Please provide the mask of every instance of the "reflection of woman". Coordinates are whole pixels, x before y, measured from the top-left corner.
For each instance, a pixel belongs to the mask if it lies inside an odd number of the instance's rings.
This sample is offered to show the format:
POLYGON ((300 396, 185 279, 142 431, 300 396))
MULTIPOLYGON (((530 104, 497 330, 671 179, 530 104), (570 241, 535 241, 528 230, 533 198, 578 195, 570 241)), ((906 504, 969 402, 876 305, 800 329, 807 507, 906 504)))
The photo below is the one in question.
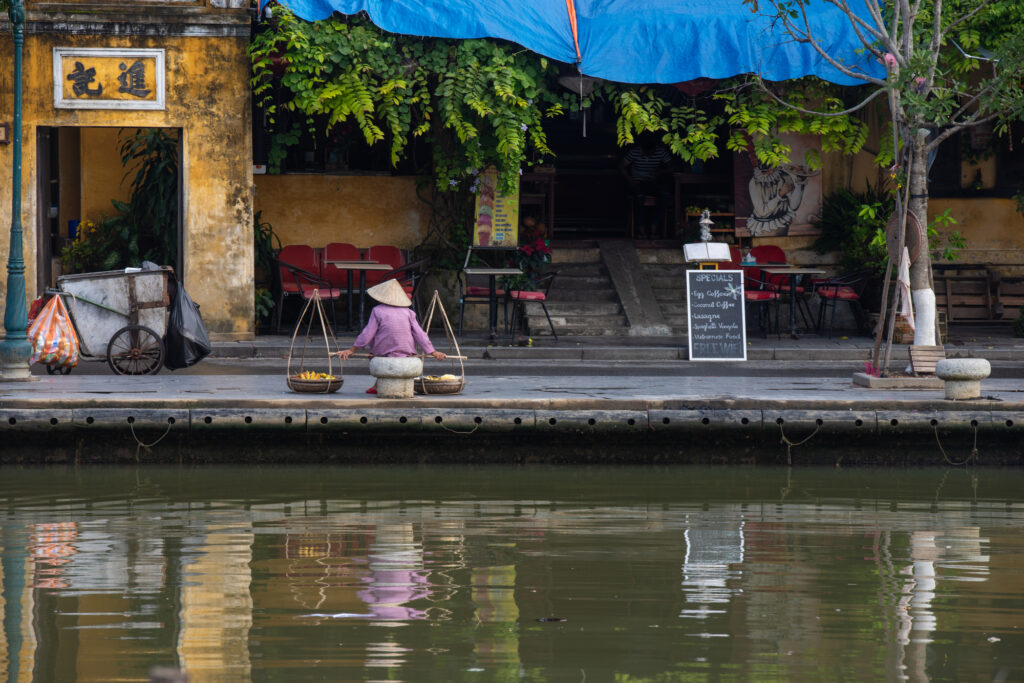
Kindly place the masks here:
POLYGON ((425 619, 428 615, 425 610, 408 604, 430 597, 431 587, 423 566, 422 545, 414 541, 412 530, 409 525, 382 525, 378 527, 376 539, 367 557, 370 574, 365 588, 357 594, 366 603, 373 618, 388 621, 408 621, 425 619))
POLYGON ((753 205, 752 214, 748 219, 747 226, 750 233, 755 236, 769 234, 786 235, 791 224, 802 201, 805 187, 810 176, 815 175, 806 166, 788 165, 773 168, 758 162, 752 157, 754 165, 753 174, 748 185, 750 197, 753 205))

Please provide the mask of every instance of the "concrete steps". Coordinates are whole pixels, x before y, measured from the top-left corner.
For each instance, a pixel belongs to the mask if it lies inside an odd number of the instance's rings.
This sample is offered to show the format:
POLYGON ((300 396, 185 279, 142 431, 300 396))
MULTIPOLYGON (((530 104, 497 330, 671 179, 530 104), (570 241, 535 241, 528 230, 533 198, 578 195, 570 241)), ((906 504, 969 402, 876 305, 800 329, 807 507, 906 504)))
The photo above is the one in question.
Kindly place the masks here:
MULTIPOLYGON (((547 305, 557 334, 567 336, 601 336, 630 335, 631 331, 619 295, 603 262, 600 248, 581 246, 577 247, 557 247, 553 250, 551 267, 559 273, 549 294, 547 305)), ((685 295, 687 267, 680 248, 639 247, 636 251, 643 277, 649 285, 662 316, 672 335, 686 336, 687 322, 685 295)), ((525 306, 526 329, 530 335, 550 336, 550 329, 539 304, 529 303, 525 306)))
POLYGON ((686 266, 681 249, 664 249, 642 248, 637 250, 639 260, 663 315, 673 334, 683 335, 687 333, 688 322, 686 312, 686 266))
MULTIPOLYGON (((568 336, 607 336, 628 334, 628 327, 619 300, 597 248, 587 247, 569 247, 553 249, 551 269, 558 272, 547 299, 547 307, 557 334, 568 336)), ((540 304, 528 303, 524 306, 526 330, 532 336, 550 336, 551 331, 540 304)))

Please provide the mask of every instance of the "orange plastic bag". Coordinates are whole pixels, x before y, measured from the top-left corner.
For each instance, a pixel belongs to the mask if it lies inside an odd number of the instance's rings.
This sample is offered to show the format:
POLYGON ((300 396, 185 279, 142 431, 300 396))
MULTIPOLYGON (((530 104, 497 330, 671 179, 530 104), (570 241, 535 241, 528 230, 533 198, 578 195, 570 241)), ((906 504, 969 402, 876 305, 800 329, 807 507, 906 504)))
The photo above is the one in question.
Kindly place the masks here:
POLYGON ((33 347, 32 363, 38 362, 56 367, 75 367, 79 359, 79 341, 70 320, 68 312, 61 298, 59 295, 52 297, 43 308, 27 330, 27 336, 33 347))

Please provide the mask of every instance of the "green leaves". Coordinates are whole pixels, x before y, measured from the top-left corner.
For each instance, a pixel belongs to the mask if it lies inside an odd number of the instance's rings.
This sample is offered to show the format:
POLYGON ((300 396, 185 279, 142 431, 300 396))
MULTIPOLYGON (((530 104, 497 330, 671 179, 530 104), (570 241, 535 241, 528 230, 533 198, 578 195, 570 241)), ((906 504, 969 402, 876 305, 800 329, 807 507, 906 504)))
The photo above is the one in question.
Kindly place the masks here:
MULTIPOLYGON (((430 135, 435 156, 433 169, 436 189, 446 191, 463 187, 472 169, 494 164, 500 171, 502 187, 511 190, 530 153, 537 158, 550 154, 541 122, 544 117, 560 114, 569 97, 547 90, 545 75, 556 71, 545 59, 512 45, 492 40, 442 40, 385 34, 360 17, 336 17, 313 23, 298 20, 285 8, 278 9, 272 22, 262 24, 249 49, 253 67, 253 89, 272 129, 278 125, 274 115, 282 108, 306 116, 308 125, 327 133, 337 125, 353 121, 369 145, 388 143, 392 165, 400 162, 411 139, 430 135)), ((274 131, 273 144, 277 148, 296 143, 297 136, 274 131)), ((272 150, 271 158, 279 162, 285 152, 272 150)))
MULTIPOLYGON (((811 77, 772 86, 782 92, 772 97, 756 78, 752 80, 736 79, 730 88, 719 93, 718 98, 723 101, 728 123, 732 126, 726 147, 735 152, 753 151, 761 162, 773 166, 790 162, 789 149, 778 136, 783 133, 820 135, 822 152, 838 151, 848 155, 858 152, 867 140, 868 126, 853 114, 843 114, 845 107, 841 98, 843 89, 811 77)), ((820 153, 811 149, 802 161, 815 170, 821 167, 820 153)))
POLYGON ((822 232, 812 247, 820 253, 839 252, 841 269, 849 272, 870 266, 880 273, 884 268, 887 256, 884 229, 895 203, 892 195, 879 187, 873 187, 861 192, 855 192, 844 188, 824 195, 821 214, 815 223, 822 232))

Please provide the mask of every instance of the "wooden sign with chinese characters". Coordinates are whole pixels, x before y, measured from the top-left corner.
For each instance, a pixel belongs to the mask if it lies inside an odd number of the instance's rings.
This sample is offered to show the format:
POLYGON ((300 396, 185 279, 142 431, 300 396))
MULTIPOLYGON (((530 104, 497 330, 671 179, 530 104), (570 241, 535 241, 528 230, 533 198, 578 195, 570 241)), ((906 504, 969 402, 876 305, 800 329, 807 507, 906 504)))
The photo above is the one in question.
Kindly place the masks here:
POLYGON ((165 109, 165 68, 164 49, 95 48, 53 48, 54 106, 58 108, 97 109, 160 110, 165 109))
POLYGON ((514 248, 518 246, 518 214, 519 202, 518 189, 510 195, 501 193, 497 188, 498 175, 494 166, 479 175, 475 205, 474 246, 485 247, 505 247, 514 248))

